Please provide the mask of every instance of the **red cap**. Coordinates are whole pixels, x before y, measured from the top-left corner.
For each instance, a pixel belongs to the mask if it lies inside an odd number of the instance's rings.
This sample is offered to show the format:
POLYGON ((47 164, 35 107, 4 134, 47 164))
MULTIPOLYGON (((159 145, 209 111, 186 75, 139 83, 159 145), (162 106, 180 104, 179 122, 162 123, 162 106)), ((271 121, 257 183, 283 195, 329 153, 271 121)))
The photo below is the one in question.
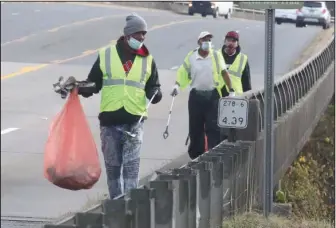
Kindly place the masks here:
POLYGON ((225 37, 225 39, 228 38, 232 38, 238 41, 239 41, 239 36, 238 32, 234 31, 231 31, 227 33, 225 37))

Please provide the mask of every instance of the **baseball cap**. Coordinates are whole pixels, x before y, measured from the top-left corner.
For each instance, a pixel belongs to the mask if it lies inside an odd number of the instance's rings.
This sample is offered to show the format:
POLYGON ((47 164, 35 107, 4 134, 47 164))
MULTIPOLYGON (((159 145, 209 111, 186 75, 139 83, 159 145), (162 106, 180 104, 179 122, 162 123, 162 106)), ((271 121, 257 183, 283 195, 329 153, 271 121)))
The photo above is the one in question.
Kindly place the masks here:
POLYGON ((239 41, 239 35, 238 31, 230 31, 226 34, 225 39, 228 38, 232 38, 238 41, 239 41))
POLYGON ((198 37, 198 40, 207 36, 211 36, 212 39, 213 35, 209 32, 207 31, 203 31, 203 33, 202 31, 198 37))

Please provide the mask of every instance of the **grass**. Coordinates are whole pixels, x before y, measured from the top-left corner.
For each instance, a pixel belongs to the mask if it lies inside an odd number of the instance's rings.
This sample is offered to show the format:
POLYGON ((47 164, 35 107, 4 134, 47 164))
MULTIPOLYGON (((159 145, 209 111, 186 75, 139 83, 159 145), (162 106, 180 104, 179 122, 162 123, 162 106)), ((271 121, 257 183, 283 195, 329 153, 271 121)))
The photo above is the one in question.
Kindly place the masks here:
POLYGON ((263 215, 256 213, 246 213, 223 222, 222 228, 330 228, 335 227, 323 221, 311 221, 302 219, 292 218, 287 218, 271 215, 267 220, 263 215))

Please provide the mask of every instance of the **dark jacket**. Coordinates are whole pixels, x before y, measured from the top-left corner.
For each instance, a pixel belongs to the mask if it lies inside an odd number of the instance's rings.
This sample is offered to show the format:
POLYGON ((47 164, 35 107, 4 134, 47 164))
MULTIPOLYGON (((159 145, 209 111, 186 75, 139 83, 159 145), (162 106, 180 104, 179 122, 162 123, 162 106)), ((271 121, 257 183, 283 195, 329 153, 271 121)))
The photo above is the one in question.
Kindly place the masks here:
MULTIPOLYGON (((252 89, 251 86, 250 69, 248 61, 247 62, 245 68, 244 68, 241 81, 242 81, 242 85, 243 91, 244 92, 248 91, 252 89)), ((225 47, 225 45, 224 44, 221 50, 223 56, 226 64, 229 65, 231 65, 234 61, 236 57, 241 51, 239 44, 234 55, 230 56, 224 51, 225 47)), ((223 97, 228 95, 228 93, 226 90, 225 85, 222 89, 222 91, 223 97)))
MULTIPOLYGON (((101 112, 99 115, 100 125, 105 126, 124 124, 132 124, 137 122, 140 118, 140 116, 136 116, 129 113, 123 107, 118 110, 111 112, 101 112)), ((127 66, 130 66, 133 62, 136 56, 136 55, 145 56, 149 56, 149 51, 144 44, 141 49, 135 52, 132 51, 125 46, 127 45, 124 40, 124 37, 120 37, 116 44, 116 48, 120 59, 123 64, 126 72, 126 69, 131 70, 125 65, 127 61, 127 66)), ((162 93, 160 89, 160 85, 157 67, 153 59, 152 65, 151 74, 145 86, 145 91, 147 99, 149 99, 152 97, 156 90, 160 90, 152 101, 153 104, 159 103, 162 98, 162 93)), ((96 90, 94 93, 99 93, 102 87, 103 74, 100 68, 100 60, 99 55, 98 57, 91 69, 91 70, 86 81, 91 82, 95 82, 96 86, 96 90)), ((79 94, 80 94, 84 97, 89 97, 93 95, 93 93, 86 93, 79 90, 79 94)))

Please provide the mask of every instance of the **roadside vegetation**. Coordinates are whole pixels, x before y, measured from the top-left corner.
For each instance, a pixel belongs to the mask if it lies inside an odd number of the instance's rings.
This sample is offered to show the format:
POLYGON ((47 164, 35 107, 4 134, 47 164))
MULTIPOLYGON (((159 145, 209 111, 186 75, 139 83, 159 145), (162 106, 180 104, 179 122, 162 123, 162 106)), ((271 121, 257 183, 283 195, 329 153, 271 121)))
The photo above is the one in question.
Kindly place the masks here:
POLYGON ((264 218, 262 214, 256 213, 247 213, 240 216, 235 217, 229 220, 224 222, 222 228, 332 228, 332 226, 326 222, 320 221, 311 221, 302 219, 292 218, 285 218, 273 215, 266 219, 264 218))
POLYGON ((300 153, 296 161, 290 166, 281 182, 282 189, 276 192, 276 201, 279 203, 290 203, 292 206, 292 216, 288 218, 273 215, 266 219, 259 213, 247 213, 223 222, 223 228, 328 228, 335 227, 335 198, 335 125, 335 99, 333 98, 325 113, 320 120, 309 140, 300 153))
POLYGON ((278 196, 282 195, 282 197, 277 197, 278 202, 290 202, 293 207, 293 213, 298 217, 308 219, 334 221, 335 209, 335 134, 335 99, 333 98, 325 113, 319 122, 309 140, 300 153, 298 158, 287 171, 282 181, 282 194, 278 194, 278 196))

